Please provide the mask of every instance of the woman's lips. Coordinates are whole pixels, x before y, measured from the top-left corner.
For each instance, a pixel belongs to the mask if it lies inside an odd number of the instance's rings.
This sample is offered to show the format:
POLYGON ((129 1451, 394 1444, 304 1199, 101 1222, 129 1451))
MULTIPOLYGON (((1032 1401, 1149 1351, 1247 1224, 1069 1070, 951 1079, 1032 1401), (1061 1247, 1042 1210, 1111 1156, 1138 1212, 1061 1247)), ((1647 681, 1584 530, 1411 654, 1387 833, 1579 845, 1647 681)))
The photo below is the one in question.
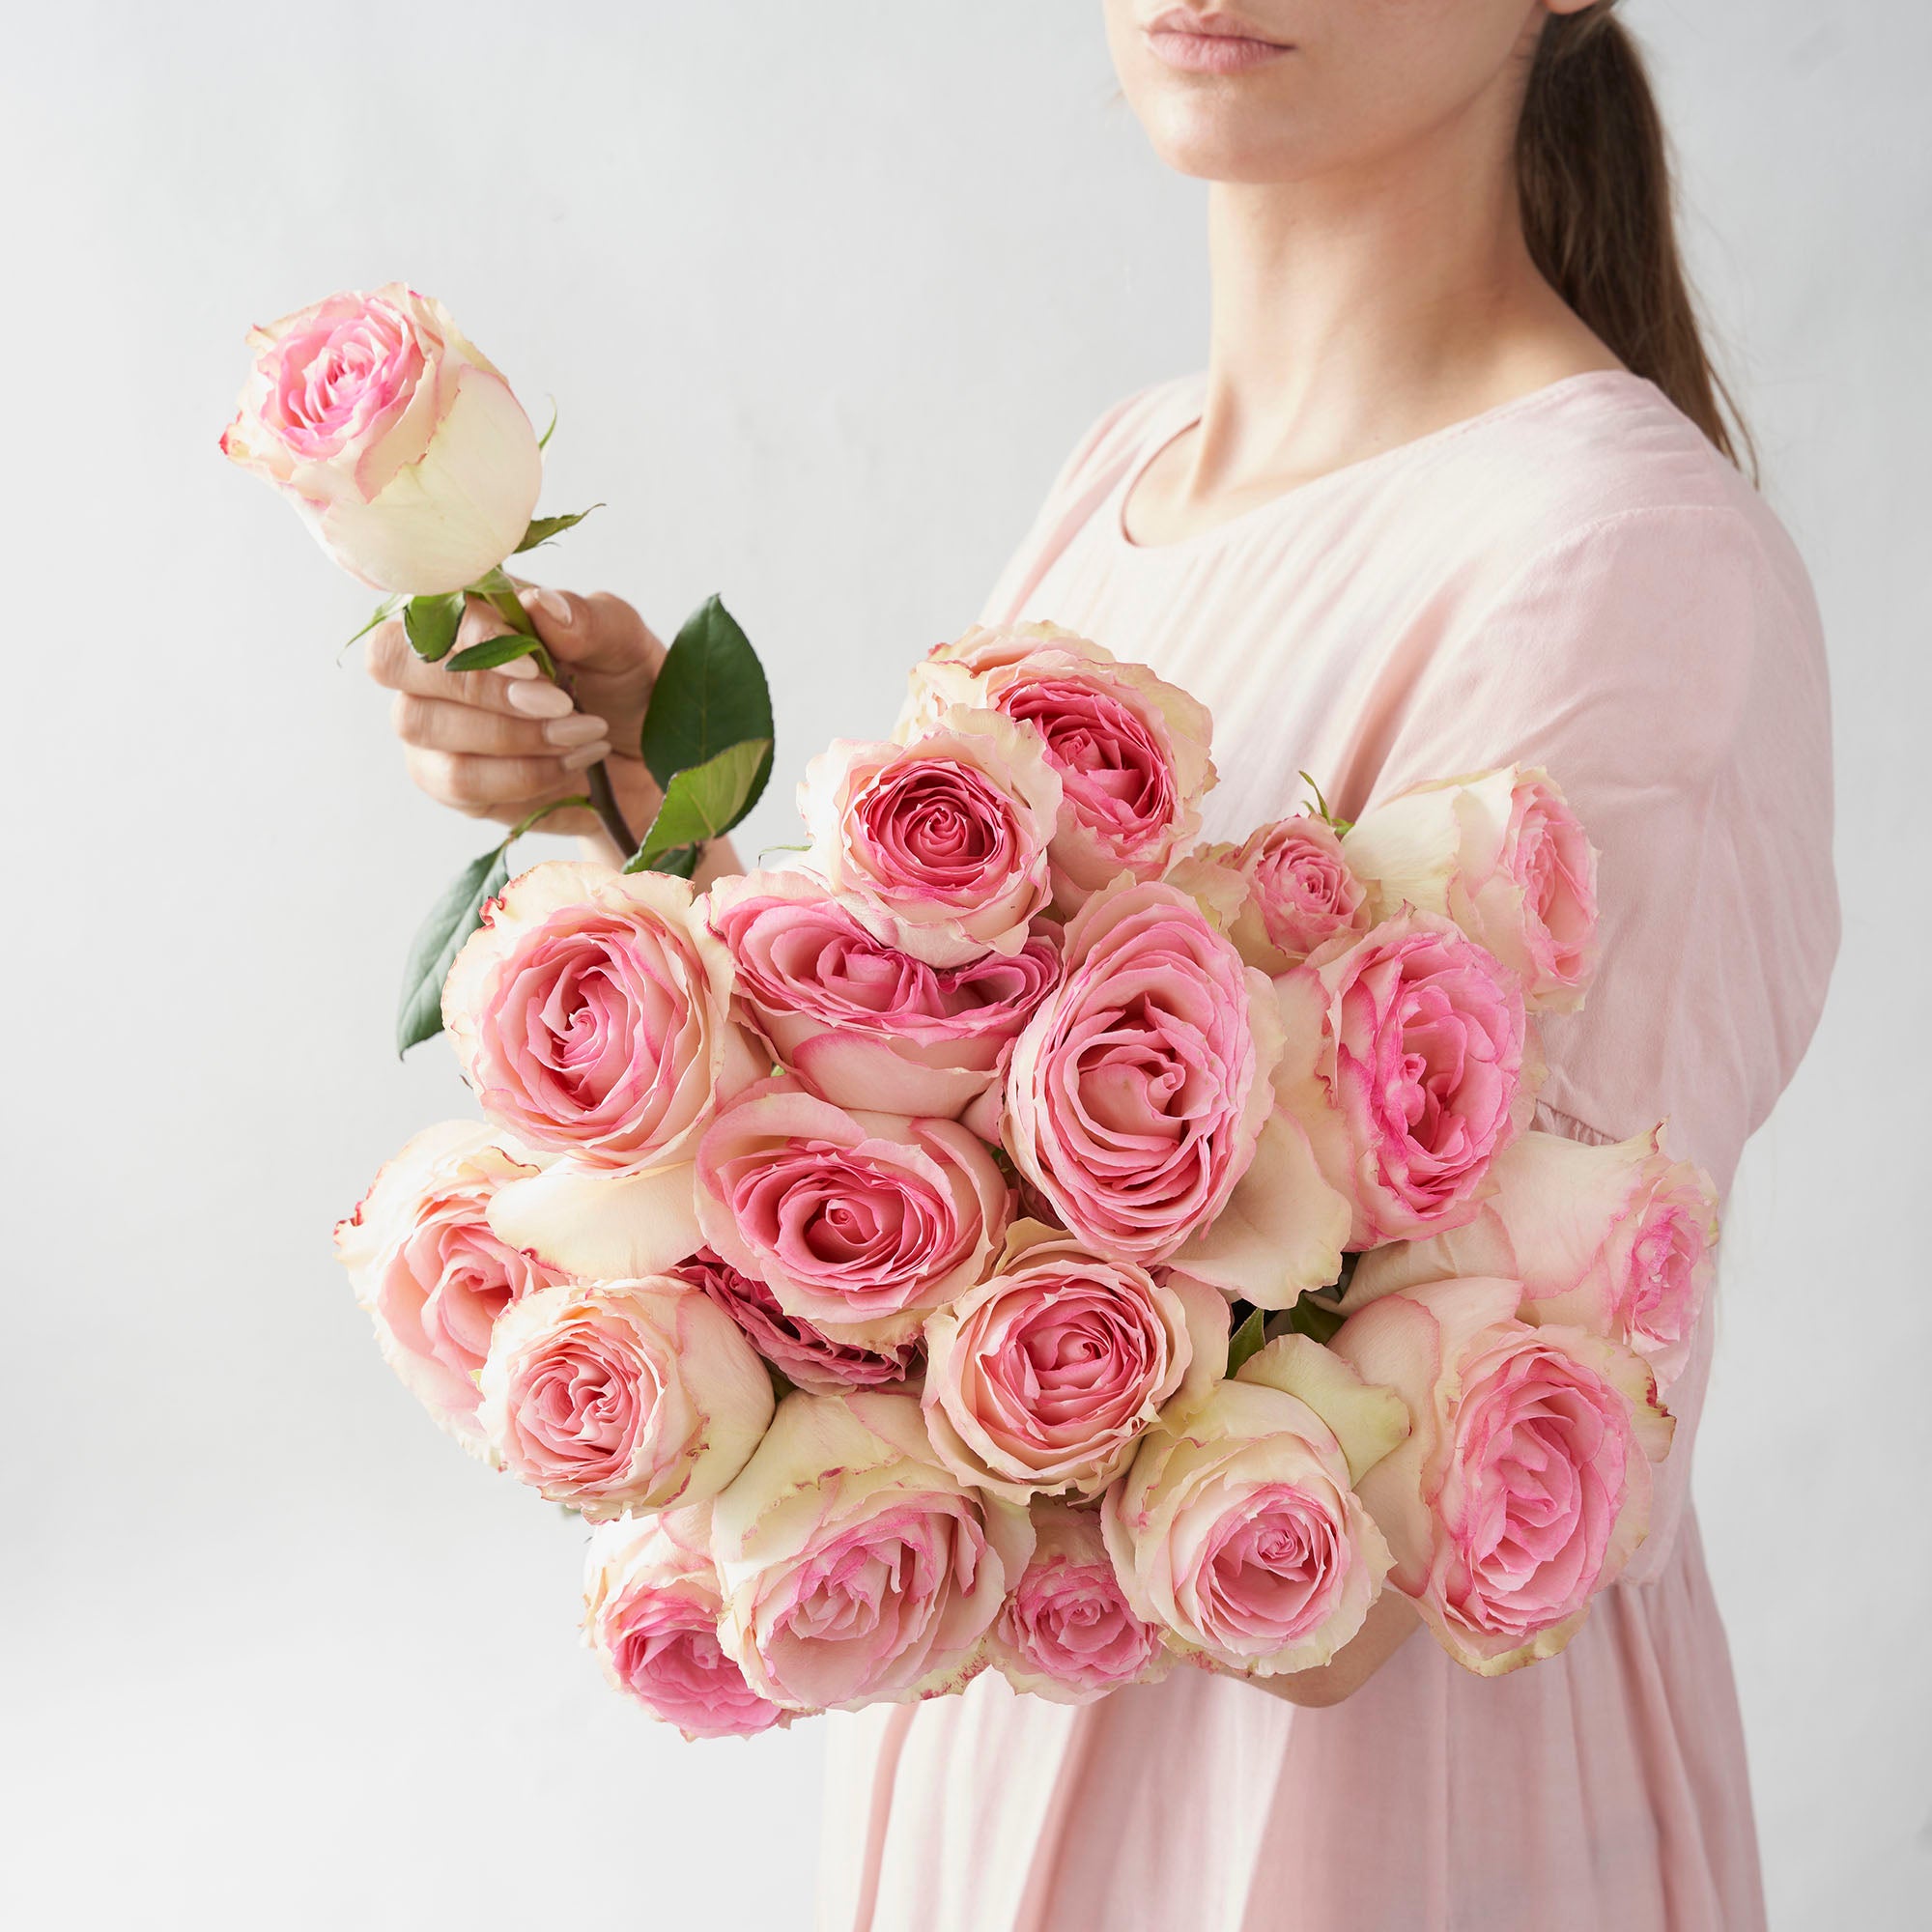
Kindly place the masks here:
POLYGON ((1177 71, 1213 74, 1246 72, 1291 52, 1291 47, 1243 33, 1239 28, 1212 23, 1195 16, 1168 14, 1156 19, 1147 30, 1148 43, 1155 57, 1177 71))

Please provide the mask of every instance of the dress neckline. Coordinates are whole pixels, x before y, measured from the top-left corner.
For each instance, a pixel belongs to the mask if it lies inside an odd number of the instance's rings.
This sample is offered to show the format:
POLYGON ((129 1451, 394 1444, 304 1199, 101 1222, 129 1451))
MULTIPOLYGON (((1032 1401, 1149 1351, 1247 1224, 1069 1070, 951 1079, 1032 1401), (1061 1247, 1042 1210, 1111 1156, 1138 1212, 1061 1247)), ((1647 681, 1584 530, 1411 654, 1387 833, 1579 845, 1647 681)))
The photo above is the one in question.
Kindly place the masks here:
POLYGON ((1201 421, 1203 378, 1197 378, 1186 386, 1186 412, 1178 420, 1169 420, 1164 411, 1113 493, 1106 519, 1112 546, 1118 551, 1144 557, 1189 554, 1342 484, 1359 480, 1444 443, 1593 387, 1632 385, 1656 394, 1652 382, 1622 368, 1579 372, 1527 391, 1476 413, 1325 471, 1206 527, 1161 544, 1145 544, 1130 537, 1125 525, 1126 506, 1145 472, 1163 451, 1201 421))

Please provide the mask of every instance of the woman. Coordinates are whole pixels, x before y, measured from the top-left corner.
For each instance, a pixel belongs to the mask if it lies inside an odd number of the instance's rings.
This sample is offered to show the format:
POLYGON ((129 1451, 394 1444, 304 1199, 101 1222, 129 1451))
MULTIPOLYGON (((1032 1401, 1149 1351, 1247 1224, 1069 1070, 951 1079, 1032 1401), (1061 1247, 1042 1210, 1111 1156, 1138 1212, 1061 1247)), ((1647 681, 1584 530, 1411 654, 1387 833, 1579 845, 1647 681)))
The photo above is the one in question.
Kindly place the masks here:
MULTIPOLYGON (((1835 950, 1826 679, 1803 566, 1745 479, 1676 260, 1662 140, 1637 54, 1603 0, 1106 1, 1107 27, 1125 95, 1163 159, 1210 182, 1213 322, 1208 370, 1112 410, 1077 447, 986 613, 1055 618, 1153 666, 1211 705, 1222 776, 1208 831, 1228 838, 1293 809, 1305 768, 1347 816, 1409 782, 1515 760, 1549 767, 1599 843, 1605 966, 1584 1012, 1549 1023, 1543 1127, 1590 1139, 1622 1137, 1667 1114, 1678 1145, 1727 1180, 1805 1047, 1835 950)), ((1259 1684, 1189 1670, 1078 1711, 1015 1697, 988 1676, 960 1698, 836 1719, 822 1925, 1183 1932, 1639 1932, 1760 1926, 1763 1915, 1738 1710, 1687 1492, 1690 1445, 1709 1367, 1709 1321, 1672 1400, 1680 1429, 1649 1543, 1562 1657, 1492 1682, 1461 1673, 1388 1592, 1361 1634, 1322 1670, 1259 1684)), ((586 714, 529 678, 441 679, 385 635, 374 649, 417 781, 457 808, 512 820, 609 751, 633 823, 654 807, 631 746, 659 646, 627 606, 543 590, 531 605, 586 714)))

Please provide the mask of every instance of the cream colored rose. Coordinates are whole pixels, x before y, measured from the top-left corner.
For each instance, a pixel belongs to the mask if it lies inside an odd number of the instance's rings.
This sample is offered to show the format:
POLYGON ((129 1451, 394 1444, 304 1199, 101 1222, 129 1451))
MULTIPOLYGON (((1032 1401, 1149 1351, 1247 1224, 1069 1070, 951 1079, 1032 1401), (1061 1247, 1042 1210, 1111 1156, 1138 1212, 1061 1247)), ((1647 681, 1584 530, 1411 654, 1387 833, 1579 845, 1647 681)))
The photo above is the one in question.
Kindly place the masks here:
POLYGON ((442 304, 393 282, 370 294, 339 294, 249 334, 256 359, 221 448, 233 461, 275 485, 294 503, 325 549, 348 571, 377 588, 414 595, 457 591, 504 560, 524 538, 539 493, 543 463, 534 429, 501 374, 461 333, 442 304))
POLYGON ((1580 1006, 1594 967, 1596 949, 1595 852, 1553 781, 1542 770, 1506 766, 1482 774, 1418 785, 1367 811, 1342 840, 1346 862, 1370 887, 1376 919, 1388 919, 1404 905, 1447 917, 1520 976, 1531 1009, 1568 1011, 1580 1006))

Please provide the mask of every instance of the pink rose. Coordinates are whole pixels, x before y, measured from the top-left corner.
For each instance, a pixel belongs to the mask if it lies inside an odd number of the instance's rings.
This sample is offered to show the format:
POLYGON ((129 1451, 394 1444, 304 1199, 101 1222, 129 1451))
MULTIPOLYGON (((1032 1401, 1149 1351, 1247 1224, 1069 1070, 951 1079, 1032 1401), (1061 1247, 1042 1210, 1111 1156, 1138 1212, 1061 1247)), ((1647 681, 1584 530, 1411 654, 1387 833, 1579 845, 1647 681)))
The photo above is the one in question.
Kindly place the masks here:
POLYGON ((1240 847, 1227 848, 1227 861, 1246 880, 1250 895, 1231 932, 1246 962, 1273 974, 1287 970, 1340 934, 1360 934, 1370 925, 1367 892, 1350 867, 1337 835, 1321 818, 1304 812, 1257 829, 1240 847))
POLYGON ((462 335, 440 303, 392 282, 372 294, 342 293, 249 333, 256 359, 221 446, 230 459, 273 484, 292 500, 326 550, 348 571, 376 588, 412 594, 446 593, 464 587, 502 561, 522 543, 539 494, 542 463, 535 431, 499 372, 462 335))
POLYGON ((560 1276, 497 1236, 487 1222, 489 1207, 500 1185, 539 1172, 504 1151, 499 1131, 471 1122, 447 1122, 419 1133, 381 1171, 363 1201, 334 1231, 335 1247, 361 1302, 370 1311, 384 1357, 440 1424, 475 1455, 491 1456, 477 1415, 477 1382, 496 1319, 509 1303, 556 1282, 560 1276))
POLYGON ((991 952, 1013 955, 1025 949, 1032 922, 1051 899, 1048 854, 1061 803, 1062 787, 1036 734, 990 711, 958 710, 905 746, 839 741, 811 762, 799 792, 816 868, 878 938, 935 966, 958 966, 991 952))
POLYGON ((706 1242, 733 1267, 767 1284, 785 1314, 810 1322, 830 1337, 876 1351, 892 1350, 914 1339, 925 1315, 980 1280, 1004 1236, 1011 1205, 1009 1187, 986 1146, 957 1122, 839 1109, 781 1080, 750 1091, 721 1115, 698 1150, 697 1215, 706 1242))
POLYGON ((1306 1129, 1324 1177, 1351 1205, 1353 1248, 1418 1236, 1469 1221, 1492 1187, 1491 1164, 1527 1123, 1541 1072, 1518 978, 1445 919, 1406 910, 1358 939, 1341 934, 1275 982, 1289 1044, 1275 1081, 1282 1104, 1306 1129))
POLYGON ((1541 770, 1509 766, 1479 775, 1418 785, 1372 809, 1349 833, 1343 846, 1349 862, 1372 886, 1377 916, 1384 919, 1404 904, 1446 916, 1522 978, 1527 1001, 1534 1009, 1570 1010, 1578 1008, 1595 966, 1597 918, 1594 851, 1555 783, 1541 770))
POLYGON ((991 1661, 1015 1690, 1067 1704, 1086 1703, 1124 1685, 1152 1681, 1164 1674, 1172 1660, 1157 1626, 1135 1615, 1107 1557, 1098 1513, 1041 1500, 1031 1506, 1036 1539, 1034 1555, 1002 1610, 991 1637, 991 1661))
POLYGON ((848 1709, 878 1701, 904 1701, 959 1689, 984 1663, 986 1635, 1032 1552, 1033 1533, 1027 1511, 961 1484, 933 1459, 915 1398, 863 1390, 843 1395, 790 1394, 781 1404, 763 1443, 714 1509, 714 1548, 724 1588, 724 1641, 755 1692, 791 1710, 848 1709))
POLYGON ((753 1735, 789 1721, 786 1712, 751 1690, 741 1669, 720 1645, 721 1586, 709 1550, 711 1509, 706 1504, 642 1519, 603 1523, 592 1534, 585 1574, 585 1636, 613 1687, 635 1698, 652 1717, 679 1727, 687 1739, 753 1735))
POLYGON ((835 1104, 953 1119, 995 1084, 1002 1056, 1059 976, 1056 931, 1040 921, 1014 954, 992 953, 955 967, 934 967, 874 937, 821 881, 794 871, 724 879, 710 890, 709 923, 733 954, 739 1014, 768 1040, 779 1059, 810 1089, 835 1104))
POLYGON ((668 1276, 636 1281, 552 1287, 518 1300, 497 1320, 481 1378, 481 1423, 509 1471, 551 1500, 569 1504, 592 1520, 708 1499, 744 1466, 771 1418, 775 1398, 765 1366, 734 1322, 700 1291, 668 1276))
POLYGON ((1390 1566, 1388 1548, 1354 1489, 1400 1441, 1407 1427, 1402 1404, 1390 1390, 1372 1386, 1305 1336, 1290 1335, 1271 1342, 1198 1404, 1162 1420, 1146 1437, 1125 1477, 1106 1495, 1102 1520, 1107 1548, 1136 1614, 1166 1629, 1170 1645, 1231 1668, 1264 1676, 1320 1667, 1359 1630, 1390 1566))
POLYGON ((1051 852, 1056 905, 1069 912, 1124 870, 1138 879, 1156 879, 1199 826, 1198 803, 1216 779, 1209 752, 1212 723, 1205 706, 1142 665, 1122 663, 1095 643, 1052 625, 1029 624, 999 632, 975 631, 935 652, 914 672, 913 717, 929 722, 949 703, 990 708, 1037 731, 1065 788, 1051 852))
POLYGON ((921 1357, 919 1345, 910 1343, 894 1350, 877 1351, 835 1341, 809 1322, 786 1315, 766 1284, 740 1272, 704 1248, 674 1269, 677 1277, 699 1288, 733 1319, 765 1360, 796 1386, 825 1394, 846 1387, 880 1387, 901 1384, 917 1370, 921 1357))
POLYGON ((1064 981, 1030 1022, 1014 1049, 1007 1085, 1005 1140, 1019 1170, 1052 1205, 1057 1219, 1096 1252, 1147 1264, 1169 1258, 1219 1214, 1252 1159, 1272 1101, 1267 1079, 1282 1043, 1266 979, 1245 968, 1234 947, 1186 895, 1161 884, 1120 885, 1094 896, 1067 926, 1064 981))
POLYGON ((1530 1325, 1515 1318, 1522 1288, 1514 1280, 1475 1277, 1424 1284, 1382 1296, 1350 1317, 1329 1346, 1366 1378, 1395 1388, 1407 1406, 1412 1429, 1405 1443, 1362 1477, 1357 1488, 1395 1555, 1389 1581, 1411 1598, 1451 1658, 1478 1674, 1496 1675, 1561 1650, 1586 1617, 1592 1595, 1614 1580, 1645 1533, 1652 1492, 1651 1465, 1668 1452, 1672 1429, 1645 1365, 1630 1351, 1578 1328, 1530 1325))
POLYGON ((1520 1318, 1533 1323, 1577 1325, 1628 1346, 1649 1364, 1662 1390, 1683 1371, 1711 1278, 1718 1225, 1715 1188, 1703 1171, 1665 1152, 1660 1127, 1623 1142, 1595 1145, 1536 1131, 1526 1133, 1498 1157, 1492 1172, 1497 1188, 1472 1223, 1426 1241, 1392 1245, 1363 1256, 1350 1286, 1348 1307, 1420 1282, 1468 1275, 1506 1276, 1523 1284, 1520 1318))
POLYGON ((1097 1494, 1122 1468, 1139 1435, 1172 1398, 1206 1391, 1225 1368, 1229 1323, 1227 1304, 1215 1291, 1176 1272, 1157 1277, 1137 1264, 1099 1258, 1055 1230, 1028 1220, 1011 1229, 996 1273, 926 1321, 928 1367, 923 1398, 928 1431, 937 1456, 960 1478, 1020 1502, 1037 1492, 1097 1494))

